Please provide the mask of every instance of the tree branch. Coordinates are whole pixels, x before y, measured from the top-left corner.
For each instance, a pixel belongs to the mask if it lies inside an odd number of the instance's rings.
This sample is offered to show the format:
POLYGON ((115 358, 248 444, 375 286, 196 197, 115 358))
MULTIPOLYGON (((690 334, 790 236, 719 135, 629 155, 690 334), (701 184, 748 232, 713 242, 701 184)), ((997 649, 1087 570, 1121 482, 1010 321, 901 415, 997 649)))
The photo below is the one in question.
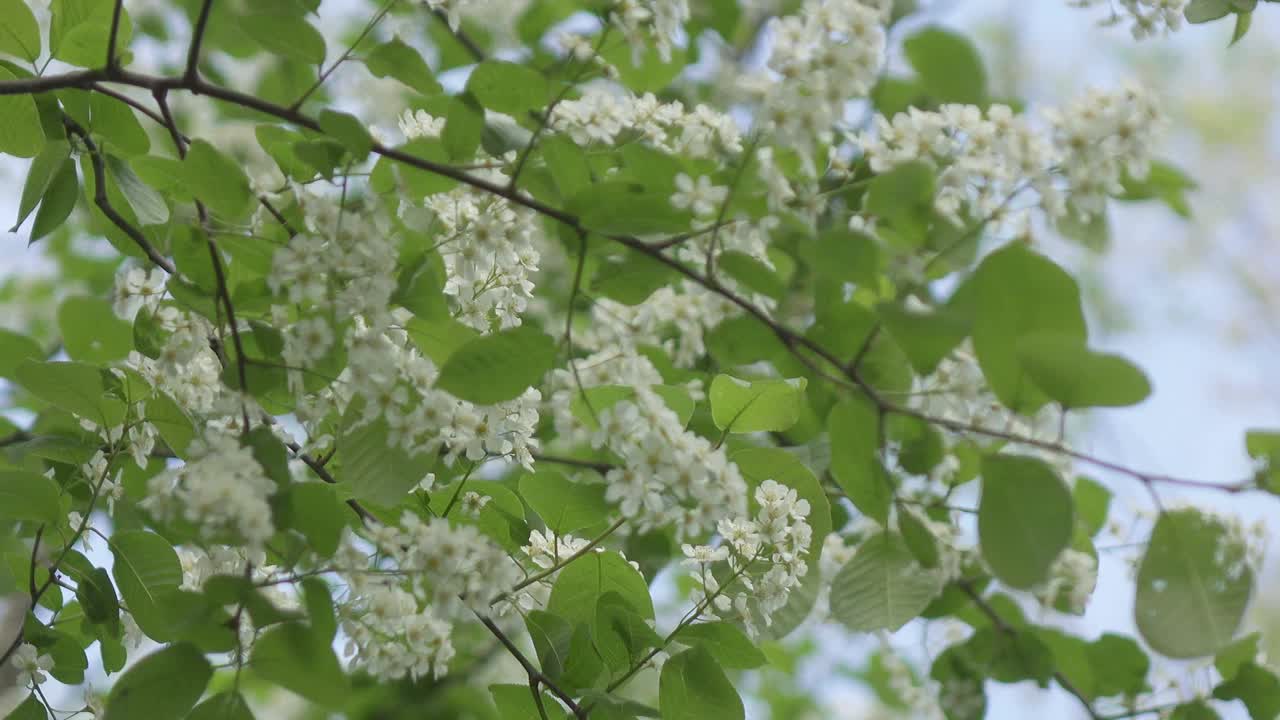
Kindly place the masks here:
POLYGON ((188 53, 185 72, 183 78, 188 83, 195 83, 199 77, 198 65, 203 41, 212 8, 213 0, 203 0, 197 19, 193 28, 193 33, 188 53))
POLYGON ((72 118, 64 114, 62 120, 68 131, 80 138, 89 154, 94 175, 94 201, 108 219, 134 241, 153 263, 172 274, 176 271, 172 261, 162 255, 148 240, 139 229, 130 224, 111 204, 106 191, 106 172, 100 150, 90 137, 89 133, 72 118))
POLYGON ((584 720, 588 717, 587 711, 581 706, 567 693, 559 688, 537 668, 533 665, 523 653, 490 618, 473 609, 472 611, 482 623, 508 651, 517 661, 525 671, 529 679, 530 686, 535 689, 539 686, 545 687, 568 707, 575 717, 584 720))
POLYGON ((107 51, 106 66, 108 69, 118 67, 117 49, 118 33, 123 7, 123 0, 116 0, 113 11, 109 34, 107 51))

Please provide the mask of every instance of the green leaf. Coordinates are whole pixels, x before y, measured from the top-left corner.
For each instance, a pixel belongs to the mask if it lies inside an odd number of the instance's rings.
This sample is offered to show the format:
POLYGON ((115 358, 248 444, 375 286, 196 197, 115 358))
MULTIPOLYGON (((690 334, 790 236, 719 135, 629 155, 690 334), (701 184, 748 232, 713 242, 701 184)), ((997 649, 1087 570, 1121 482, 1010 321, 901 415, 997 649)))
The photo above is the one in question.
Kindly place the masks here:
POLYGON ((1070 492, 1052 468, 1042 461, 1030 457, 1011 455, 988 455, 982 459, 982 494, 979 506, 978 526, 981 554, 998 579, 1014 588, 1028 589, 1046 580, 1052 565, 1062 551, 1068 547, 1074 527, 1074 510, 1070 492))
POLYGON ((538 705, 533 696, 529 685, 505 684, 495 684, 488 687, 497 707, 499 720, 536 720, 544 717, 548 720, 567 720, 566 712, 548 695, 539 690, 542 708, 545 715, 539 712, 538 705))
POLYGON ((663 720, 741 720, 746 716, 741 698, 715 659, 705 648, 697 647, 673 656, 667 660, 662 669, 659 682, 659 702, 663 720))
POLYGON ((39 361, 45 354, 38 343, 29 337, 8 329, 0 328, 0 378, 16 379, 17 369, 26 360, 39 361))
POLYGON ((324 38, 319 31, 298 14, 285 11, 255 12, 241 17, 239 22, 241 30, 271 52, 295 59, 309 65, 317 65, 323 62, 326 50, 324 38))
POLYGON ((241 164, 223 154, 211 144, 197 139, 192 142, 182 165, 182 173, 191 194, 206 204, 209 209, 230 219, 239 219, 248 214, 253 197, 249 183, 241 164))
POLYGON ((862 633, 883 630, 895 631, 921 614, 942 588, 942 576, 935 571, 928 571, 919 565, 901 538, 891 533, 881 533, 863 542, 851 560, 841 568, 833 580, 830 597, 831 616, 851 630, 862 633))
POLYGON ((258 675, 320 705, 330 708, 341 708, 349 696, 349 681, 329 643, 306 626, 294 621, 271 627, 255 642, 249 665, 258 675))
POLYGON ((76 578, 76 597, 83 609, 85 617, 91 622, 100 623, 117 620, 120 610, 119 602, 107 571, 102 568, 93 568, 91 572, 76 578))
POLYGON ((774 379, 747 381, 720 373, 712 382, 708 395, 716 427, 727 432, 744 433, 767 431, 784 431, 792 427, 799 420, 801 411, 804 406, 804 391, 807 385, 806 378, 774 379))
POLYGON ((48 141, 33 160, 27 175, 20 200, 17 218, 9 232, 16 232, 44 196, 58 170, 61 169, 70 156, 70 144, 64 140, 48 141))
POLYGON ((1184 14, 1188 22, 1192 24, 1199 24, 1219 19, 1232 12, 1232 0, 1191 0, 1184 10, 1184 14))
POLYGON ((107 301, 84 296, 72 296, 63 301, 58 310, 58 323, 67 353, 74 360, 96 363, 104 363, 125 358, 133 348, 131 326, 118 318, 107 301))
POLYGON ((513 115, 528 110, 540 108, 547 101, 548 89, 545 77, 533 69, 515 63, 496 60, 486 60, 478 65, 472 72, 467 81, 467 89, 482 106, 499 112, 513 115))
POLYGON ((477 332, 471 327, 462 324, 446 315, 442 317, 433 317, 428 320, 421 317, 414 317, 409 321, 406 331, 417 348, 439 366, 443 365, 456 351, 478 336, 477 332))
POLYGON ((341 446, 340 457, 342 463, 341 484, 355 498, 381 505, 394 506, 422 481, 435 462, 435 456, 429 453, 410 454, 400 447, 388 445, 388 422, 382 417, 366 422, 357 422, 361 415, 354 410, 349 410, 346 419, 347 430, 341 446))
POLYGON ((930 569, 938 568, 939 560, 939 554, 935 537, 920 515, 913 509, 899 506, 898 522, 900 531, 904 542, 914 558, 923 568, 930 569))
POLYGON ((368 155, 372 146, 373 140, 367 128, 354 116, 349 114, 326 109, 321 112, 318 118, 318 122, 322 131, 341 143, 350 154, 355 163, 364 160, 368 155))
POLYGON ((254 716, 243 696, 234 690, 213 695, 197 706, 187 715, 186 720, 254 720, 254 716))
POLYGON ((1089 645, 1086 652, 1096 681, 1094 691, 1096 697, 1119 695, 1135 697, 1147 689, 1146 677, 1149 670, 1150 660, 1146 652, 1133 639, 1107 632, 1089 645))
POLYGON ((1168 163, 1156 161, 1151 164, 1146 176, 1140 180, 1125 174, 1122 179, 1123 192, 1116 198, 1127 201, 1137 201, 1157 199, 1163 202, 1182 218, 1191 218, 1191 209, 1186 197, 1187 192, 1197 187, 1196 182, 1182 171, 1168 163))
POLYGON ((181 563, 171 545, 161 535, 135 530, 116 532, 111 538, 110 545, 114 558, 112 574, 125 604, 136 622, 146 635, 162 643, 172 636, 163 605, 169 593, 177 590, 183 581, 181 563))
POLYGON ((1275 720, 1280 714, 1280 679, 1273 672, 1254 663, 1250 662, 1243 665, 1232 679, 1219 685, 1214 689, 1213 696, 1221 700, 1239 700, 1243 702, 1253 720, 1275 720))
POLYGON ((41 38, 39 26, 32 12, 24 0, 0 0, 0 16, 6 19, 0 26, 0 52, 18 56, 32 62, 36 61, 41 52, 41 38))
POLYGON ((150 150, 150 139, 131 108, 123 102, 112 97, 95 92, 90 95, 91 123, 89 129, 104 138, 109 149, 113 149, 125 156, 144 155, 150 150))
POLYGON ((597 600, 593 631, 596 649, 607 667, 617 672, 625 671, 642 658, 647 650, 662 646, 662 640, 632 606, 616 592, 604 592, 597 600))
POLYGON ((567 666, 569 649, 573 633, 573 626, 563 618, 541 610, 530 610, 524 617, 526 626, 536 651, 541 671, 554 681, 559 679, 567 666))
POLYGON ((592 173, 584 150, 566 136, 556 134, 544 138, 539 147, 548 169, 562 198, 570 198, 592 183, 592 173))
POLYGON ((170 216, 168 205, 159 193, 140 179, 127 163, 109 154, 106 159, 106 169, 138 218, 139 225, 160 225, 168 222, 170 216))
POLYGON ((0 517, 15 520, 27 520, 54 525, 58 524, 63 515, 59 502, 59 488, 53 480, 36 472, 20 470, 1 470, 0 475, 0 517))
POLYGON ((725 667, 732 669, 752 669, 765 665, 768 661, 765 655, 757 648, 740 628, 723 620, 689 625, 682 628, 675 636, 675 640, 691 647, 703 647, 725 667))
POLYGON ((348 511, 339 500, 333 487, 319 483, 300 483, 291 486, 287 492, 289 514, 284 526, 298 531, 308 540, 311 549, 322 557, 331 557, 337 550, 343 529, 347 523, 348 511))
POLYGON ((1090 537, 1094 536, 1105 526, 1112 495, 1111 490, 1087 477, 1078 477, 1073 490, 1073 498, 1078 517, 1090 537))
POLYGON ((932 215, 936 180, 934 167, 922 161, 911 161, 899 165, 873 178, 868 186, 863 207, 867 213, 885 219, 897 230, 910 239, 917 241, 922 240, 925 227, 925 220, 932 215))
MULTIPOLYGON (((35 157, 43 148, 45 141, 40 119, 33 96, 24 94, 0 95, 0 153, 26 158, 35 157)), ((6 68, 0 65, 0 82, 15 80, 16 76, 6 68)))
POLYGON ((446 116, 446 122, 441 139, 451 159, 457 162, 471 161, 475 156, 484 128, 484 111, 469 94, 464 94, 451 98, 446 116))
POLYGON ((973 44, 964 36, 938 28, 927 28, 905 39, 903 46, 904 53, 919 77, 921 83, 932 98, 939 103, 986 104, 986 75, 981 57, 973 44))
POLYGON ((642 253, 628 250, 619 256, 608 258, 597 267, 591 279, 590 288, 593 293, 630 306, 635 306, 645 301, 656 291, 672 282, 675 276, 675 270, 642 253))
POLYGON ((29 695, 23 702, 16 707, 6 716, 5 720, 48 720, 49 716, 45 707, 40 701, 34 693, 29 695))
POLYGON ((671 203, 669 191, 652 188, 638 183, 619 180, 610 180, 586 186, 569 199, 567 210, 577 216, 584 227, 603 234, 643 235, 681 232, 689 229, 692 216, 688 211, 675 208, 671 203))
POLYGON ((516 328, 477 338, 458 348, 445 362, 435 385, 461 399, 481 405, 491 405, 516 398, 532 386, 538 385, 554 363, 556 351, 554 341, 543 332, 526 324, 516 328))
POLYGON ((153 396, 146 401, 146 418, 155 427, 161 438, 177 457, 185 458, 187 449, 195 435, 191 420, 182 409, 167 393, 157 390, 153 396))
POLYGON ((609 508, 604 499, 605 486, 570 481, 563 474, 553 471, 542 471, 524 476, 519 481, 519 494, 557 535, 566 534, 597 525, 608 515, 609 508))
POLYGON ((111 427, 121 424, 126 414, 125 402, 108 395, 108 383, 105 371, 95 366, 72 362, 39 362, 29 359, 18 366, 14 373, 14 379, 29 392, 57 407, 90 420, 102 426, 111 427))
POLYGON ((1253 632, 1236 640, 1218 652, 1215 657, 1214 662, 1215 667, 1224 681, 1234 678, 1244 664, 1254 661, 1259 656, 1259 645, 1262 638, 1260 632, 1253 632))
POLYGON ((1169 716, 1168 720, 1221 720, 1221 716, 1213 709, 1200 699, 1192 702, 1179 705, 1169 716))
POLYGON ((883 304, 876 308, 880 318, 889 333, 906 354, 912 365, 919 374, 924 375, 932 373, 943 359, 969 335, 970 326, 966 319, 954 310, 941 309, 928 313, 913 311, 897 305, 883 304))
POLYGON ((390 76, 411 88, 424 95, 432 95, 441 92, 441 88, 430 68, 417 50, 405 44, 397 37, 388 42, 376 46, 365 59, 365 67, 376 77, 382 78, 390 76))
POLYGON ((1245 558, 1245 550, 1220 520, 1194 508, 1163 512, 1153 529, 1144 558, 1138 570, 1135 609, 1136 623, 1143 638, 1152 649, 1168 657, 1180 659, 1213 655, 1231 641, 1241 621, 1253 588, 1253 574, 1245 558))
POLYGON ((860 512, 882 525, 887 525, 893 490, 892 481, 878 459, 880 417, 875 407, 865 398, 859 396, 836 404, 828 417, 828 426, 831 448, 830 471, 835 480, 860 512))
MULTIPOLYGON (((106 63, 109 36, 114 3, 91 0, 54 0, 52 7, 53 16, 50 31, 50 52, 53 56, 70 64, 82 67, 101 67, 106 63)), ((126 52, 132 33, 132 22, 126 8, 121 14, 116 47, 118 53, 126 52)))
POLYGON ((1066 409, 1089 407, 1118 407, 1138 404, 1151 394, 1151 386, 1144 373, 1127 360, 1119 356, 1091 351, 1076 339, 1049 333, 1038 333, 1022 337, 1017 346, 1019 362, 1026 373, 1039 389, 1066 409))
POLYGON ((610 591, 618 593, 639 615, 646 619, 653 619, 654 611, 648 587, 643 576, 616 552, 588 553, 563 568, 557 577, 548 602, 547 611, 560 616, 573 623, 594 621, 597 601, 600 595, 610 591))
POLYGON ((1047 400, 1024 369, 1018 352, 1019 340, 1034 333, 1050 332, 1083 344, 1086 338, 1086 328, 1078 286, 1072 277, 1053 262, 1018 243, 1012 243, 986 257, 964 288, 972 292, 973 331, 972 340, 979 364, 994 393, 1007 407, 1029 414, 1040 408, 1047 400))
POLYGON ((177 720, 184 717, 200 698, 213 673, 212 667, 201 651, 189 643, 178 643, 149 654, 126 671, 112 687, 107 699, 104 720, 132 720, 145 717, 149 720, 177 720))
POLYGON ((68 157, 53 177, 44 194, 31 229, 29 242, 34 242, 48 235, 63 225, 75 207, 79 194, 79 185, 75 162, 68 157))

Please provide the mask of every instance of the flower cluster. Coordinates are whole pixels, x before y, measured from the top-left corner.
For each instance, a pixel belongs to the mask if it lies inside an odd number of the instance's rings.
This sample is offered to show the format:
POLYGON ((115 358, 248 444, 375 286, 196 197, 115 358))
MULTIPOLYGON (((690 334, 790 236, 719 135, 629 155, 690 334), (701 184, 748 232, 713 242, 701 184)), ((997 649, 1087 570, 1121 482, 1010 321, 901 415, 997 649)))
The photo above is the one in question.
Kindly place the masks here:
POLYGON ((452 525, 442 517, 424 520, 406 511, 398 525, 382 525, 372 531, 376 552, 373 560, 348 533, 336 558, 351 591, 341 608, 343 632, 349 637, 346 652, 355 666, 383 679, 443 675, 455 652, 451 640, 453 624, 471 619, 469 607, 486 607, 490 600, 519 581, 520 570, 504 552, 469 525, 452 525))
POLYGON ((113 308, 117 315, 126 319, 132 319, 139 309, 145 307, 153 312, 163 296, 167 278, 163 270, 159 268, 146 269, 129 265, 122 265, 116 274, 113 295, 113 308))
MULTIPOLYGON (((450 192, 434 195, 426 199, 426 206, 434 215, 440 253, 444 261, 448 275, 443 292, 456 304, 455 318, 482 332, 519 326, 535 287, 531 278, 538 269, 540 258, 538 247, 542 236, 531 212, 502 199, 469 188, 460 188, 450 192)), ((501 184, 507 177, 495 173, 494 180, 501 184)))
POLYGON ((1050 569, 1049 578, 1032 592, 1043 605, 1052 607, 1061 604, 1068 612, 1078 615, 1083 614, 1097 583, 1097 559, 1089 553, 1068 548, 1061 553, 1050 569))
POLYGON ((1190 0, 1067 0, 1068 6, 1078 8, 1090 8, 1105 6, 1109 11, 1109 15, 1100 21, 1100 25, 1109 26, 1129 22, 1134 39, 1142 39, 1178 30, 1182 27, 1184 11, 1190 0))
POLYGON ((592 438, 595 447, 606 447, 623 461, 620 466, 608 471, 606 500, 618 503, 622 514, 633 521, 638 530, 673 525, 678 538, 697 536, 711 529, 722 517, 744 516, 746 507, 746 483, 737 467, 729 461, 724 451, 705 438, 686 430, 679 418, 651 388, 637 387, 634 396, 598 413, 599 428, 592 438))
POLYGON ((772 133, 776 143, 795 149, 801 156, 809 175, 817 173, 811 153, 815 142, 830 143, 833 137, 832 128, 842 120, 848 101, 867 96, 875 83, 885 55, 886 3, 843 0, 832 2, 808 0, 798 13, 771 21, 772 51, 767 63, 768 70, 740 78, 740 89, 761 102, 761 118, 764 128, 772 133))
POLYGON ((52 656, 46 653, 41 654, 36 647, 29 643, 22 643, 14 653, 10 661, 18 674, 18 685, 33 688, 43 683, 48 679, 45 673, 51 671, 54 665, 54 660, 52 656))
POLYGON ((637 136, 657 148, 670 153, 697 158, 713 158, 719 153, 737 154, 743 150, 741 133, 733 118, 700 103, 690 112, 678 101, 664 103, 651 93, 636 97, 602 83, 585 86, 580 98, 563 101, 553 109, 550 127, 567 134, 576 143, 584 146, 593 143, 615 144, 625 136, 637 136))
POLYGON ((261 549, 275 532, 269 500, 277 486, 254 457, 251 448, 243 445, 234 436, 211 430, 189 447, 190 457, 186 465, 154 475, 147 483, 147 496, 139 505, 166 522, 180 521, 193 525, 203 538, 214 541, 232 539, 255 551, 261 549))
POLYGON ((755 518, 722 518, 716 525, 722 542, 719 546, 683 544, 686 565, 698 570, 701 587, 695 600, 709 610, 738 619, 755 635, 760 621, 770 626, 773 613, 784 606, 791 591, 809 571, 805 560, 812 538, 812 530, 806 519, 810 511, 809 501, 798 498, 795 490, 772 480, 766 480, 756 488, 753 496, 759 507, 755 518), (722 582, 712 571, 712 564, 726 562, 730 578, 722 582))
MULTIPOLYGON (((637 348, 646 345, 660 347, 669 354, 676 365, 688 368, 706 353, 705 334, 736 311, 735 307, 723 297, 691 281, 683 281, 678 284, 661 287, 640 304, 630 305, 607 299, 597 299, 591 310, 591 324, 574 338, 584 347, 595 350, 620 349, 634 354, 637 348)), ((705 257, 706 250, 689 248, 690 255, 705 257)), ((742 237, 735 234, 726 234, 726 237, 742 237)))
POLYGON ((1092 90, 1061 109, 1045 111, 1049 132, 1039 130, 1027 118, 1002 105, 993 105, 985 111, 970 105, 945 105, 935 112, 913 108, 890 119, 877 115, 874 128, 859 135, 858 142, 874 172, 884 172, 905 161, 928 160, 938 167, 935 208, 960 226, 967 216, 984 222, 1009 221, 1019 228, 1026 218, 1010 209, 1011 202, 1026 189, 1035 190, 1040 206, 1051 219, 1065 215, 1071 207, 1084 218, 1102 211, 1107 198, 1120 192, 1122 176, 1146 177, 1155 138, 1163 122, 1152 97, 1132 85, 1114 93, 1092 90))
POLYGON ((632 63, 639 64, 641 56, 652 44, 657 50, 663 62, 670 62, 674 44, 682 31, 684 23, 690 18, 689 0, 620 0, 609 13, 610 23, 621 31, 632 49, 632 63))

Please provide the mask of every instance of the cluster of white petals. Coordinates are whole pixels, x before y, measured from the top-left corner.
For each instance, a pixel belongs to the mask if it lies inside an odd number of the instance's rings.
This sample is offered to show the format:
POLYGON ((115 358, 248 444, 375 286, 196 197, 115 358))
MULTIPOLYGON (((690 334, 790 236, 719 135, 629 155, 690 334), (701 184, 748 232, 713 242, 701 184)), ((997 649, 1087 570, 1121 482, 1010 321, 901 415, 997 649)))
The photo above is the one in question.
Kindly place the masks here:
POLYGON ((767 62, 768 69, 740 78, 738 90, 759 101, 762 129, 769 131, 777 144, 792 148, 800 154, 809 176, 817 172, 812 153, 815 141, 829 144, 833 137, 833 128, 843 120, 847 103, 851 100, 866 97, 876 82, 885 56, 887 13, 884 2, 865 2, 861 0, 807 0, 798 14, 771 20, 771 53, 767 62))
POLYGON ((470 525, 455 525, 442 518, 423 519, 406 511, 398 525, 381 525, 371 531, 377 554, 371 558, 348 533, 336 559, 351 593, 340 605, 343 632, 347 637, 346 653, 354 666, 382 679, 441 677, 455 653, 451 639, 454 624, 473 620, 470 608, 486 608, 490 600, 517 583, 522 573, 505 552, 470 525))
POLYGON ((771 625, 773 613, 785 605, 791 591, 808 572, 806 558, 812 538, 812 530, 806 519, 811 511, 808 501, 798 498, 796 491, 773 480, 765 480, 755 489, 754 496, 758 509, 754 520, 744 516, 721 518, 716 525, 722 542, 719 546, 683 544, 685 564, 698 570, 700 586, 695 592, 695 601, 722 616, 742 622, 749 632, 757 634, 760 622, 771 625), (728 580, 718 580, 711 566, 727 562, 728 580))
MULTIPOLYGON (((537 272, 541 255, 538 248, 542 240, 540 225, 531 211, 489 194, 465 187, 426 198, 426 206, 434 213, 438 249, 448 272, 443 292, 455 303, 455 319, 482 332, 519 326, 535 287, 531 277, 537 272)), ((493 180, 499 183, 505 182, 506 177, 495 173, 493 180)))
POLYGON ((585 86, 581 97, 561 102, 553 110, 550 124, 553 129, 567 134, 575 143, 585 146, 593 143, 614 144, 627 137, 638 137, 657 148, 672 154, 700 158, 712 158, 722 153, 735 154, 742 151, 742 135, 735 121, 728 115, 701 104, 690 111, 679 101, 664 103, 651 93, 634 96, 605 84, 598 83, 585 86))
POLYGON ((139 505, 165 522, 179 521, 191 524, 207 540, 235 539, 251 550, 260 550, 275 532, 269 500, 277 486, 253 455, 252 448, 241 444, 235 436, 211 430, 203 438, 192 443, 186 464, 157 474, 147 481, 147 496, 139 505))
POLYGON ((1010 205, 1025 190, 1035 190, 1038 206, 1052 219, 1064 216, 1072 209, 1083 219, 1103 211, 1107 198, 1122 192, 1121 180, 1126 174, 1141 180, 1148 172, 1155 141, 1164 123, 1153 98, 1135 85, 1112 92, 1091 90, 1062 108, 1045 111, 1048 128, 1041 128, 1005 105, 992 105, 984 111, 972 105, 943 105, 937 112, 915 109, 888 118, 876 116, 874 129, 861 133, 857 140, 873 171, 881 174, 902 163, 924 160, 938 167, 935 208, 958 225, 966 225, 966 218, 987 222, 1008 221, 1021 228, 1027 218, 1010 205))
POLYGON ((144 307, 154 312, 164 294, 167 278, 163 270, 159 268, 146 269, 130 265, 124 263, 116 273, 113 294, 113 308, 117 315, 126 319, 132 319, 139 309, 144 307))
POLYGON ((1127 22, 1135 39, 1142 39, 1178 30, 1184 22, 1184 11, 1191 0, 1067 0, 1068 6, 1078 8, 1089 8, 1102 7, 1108 9, 1108 15, 1098 23, 1105 26, 1118 25, 1127 22))
POLYGON ((688 0, 621 0, 612 6, 609 16, 610 23, 621 31, 632 49, 632 62, 638 64, 643 53, 651 46, 656 48, 663 63, 671 60, 672 50, 680 36, 684 23, 690 19, 690 10, 688 0))

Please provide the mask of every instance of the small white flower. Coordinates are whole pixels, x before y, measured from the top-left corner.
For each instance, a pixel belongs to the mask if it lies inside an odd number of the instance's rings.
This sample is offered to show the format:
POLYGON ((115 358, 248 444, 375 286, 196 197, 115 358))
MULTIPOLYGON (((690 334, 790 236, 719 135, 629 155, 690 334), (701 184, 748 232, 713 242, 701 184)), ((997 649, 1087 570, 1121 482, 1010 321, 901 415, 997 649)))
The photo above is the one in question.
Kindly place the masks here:
POLYGON ((713 215, 726 200, 728 193, 728 187, 713 185, 707 176, 699 176, 696 182, 685 173, 679 173, 674 180, 678 191, 671 196, 671 204, 675 207, 681 209, 690 209, 696 216, 703 217, 713 215))
POLYGON ((29 643, 23 643, 13 655, 11 662, 19 674, 18 680, 23 687, 34 687, 45 682, 48 677, 44 674, 53 668, 54 664, 53 658, 47 654, 40 654, 35 646, 29 643))

